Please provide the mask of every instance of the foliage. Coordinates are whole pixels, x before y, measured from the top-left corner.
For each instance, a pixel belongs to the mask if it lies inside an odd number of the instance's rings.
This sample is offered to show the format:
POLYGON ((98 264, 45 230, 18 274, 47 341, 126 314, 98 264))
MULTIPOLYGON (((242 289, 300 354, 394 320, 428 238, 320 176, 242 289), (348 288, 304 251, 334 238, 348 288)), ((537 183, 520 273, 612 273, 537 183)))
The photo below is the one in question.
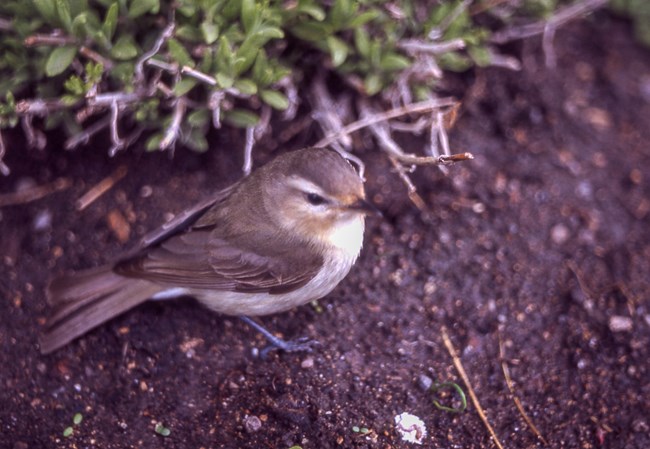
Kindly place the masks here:
MULTIPOLYGON (((276 111, 295 111, 296 102, 303 96, 299 82, 311 69, 333 73, 362 96, 384 95, 397 87, 416 98, 430 97, 440 77, 438 69, 465 70, 475 65, 490 65, 494 53, 488 44, 490 31, 476 23, 478 14, 460 0, 405 1, 398 4, 371 0, 289 0, 6 0, 0 4, 0 127, 15 127, 21 120, 31 136, 33 125, 47 130, 62 127, 69 137, 65 147, 73 148, 100 130, 110 128, 113 152, 126 148, 143 135, 149 136, 145 147, 150 150, 173 148, 177 141, 199 152, 208 148, 205 135, 210 126, 260 127, 260 114, 266 107, 276 111), (427 54, 407 46, 407 42, 436 47, 427 54), (433 67, 431 73, 422 70, 423 65, 433 67)), ((555 7, 555 0, 525 0, 508 9, 509 16, 544 16, 555 7)))

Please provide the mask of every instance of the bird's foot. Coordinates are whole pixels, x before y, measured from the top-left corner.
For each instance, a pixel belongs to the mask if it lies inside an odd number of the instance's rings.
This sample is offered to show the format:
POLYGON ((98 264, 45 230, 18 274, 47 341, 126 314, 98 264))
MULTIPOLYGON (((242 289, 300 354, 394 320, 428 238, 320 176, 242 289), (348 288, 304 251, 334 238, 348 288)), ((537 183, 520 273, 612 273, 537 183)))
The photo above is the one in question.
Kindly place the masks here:
POLYGON ((312 352, 314 348, 320 345, 318 341, 304 337, 292 340, 284 340, 274 335, 269 331, 258 323, 247 316, 241 316, 240 319, 252 327, 264 336, 270 344, 258 351, 259 356, 263 359, 267 358, 270 352, 277 350, 280 350, 286 352, 312 352))

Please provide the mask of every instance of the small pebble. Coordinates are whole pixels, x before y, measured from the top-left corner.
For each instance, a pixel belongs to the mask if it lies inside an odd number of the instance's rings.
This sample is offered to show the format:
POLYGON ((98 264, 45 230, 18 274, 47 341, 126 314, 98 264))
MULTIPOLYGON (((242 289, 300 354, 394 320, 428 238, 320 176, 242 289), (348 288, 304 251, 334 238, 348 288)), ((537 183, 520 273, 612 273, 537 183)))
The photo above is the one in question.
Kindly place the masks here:
POLYGON ((52 220, 52 213, 47 209, 43 209, 38 212, 33 221, 32 227, 35 232, 40 232, 45 231, 51 228, 52 220))
POLYGON ((304 369, 309 369, 313 367, 314 365, 314 358, 312 357, 306 357, 301 363, 301 367, 304 369))
POLYGON ((262 427, 262 423, 261 421, 257 416, 253 415, 246 415, 244 419, 244 427, 246 431, 246 432, 251 433, 257 432, 262 427))
POLYGON ((555 244, 562 244, 566 242, 570 236, 570 232, 568 228, 563 224, 557 224, 552 228, 551 233, 551 238, 555 244))
POLYGON ((633 322, 631 318, 623 316, 612 316, 609 320, 609 327, 612 332, 628 332, 632 330, 633 326, 633 322))
POLYGON ((418 385, 421 390, 425 391, 429 391, 431 388, 433 383, 433 379, 428 376, 424 374, 421 374, 418 379, 418 385))

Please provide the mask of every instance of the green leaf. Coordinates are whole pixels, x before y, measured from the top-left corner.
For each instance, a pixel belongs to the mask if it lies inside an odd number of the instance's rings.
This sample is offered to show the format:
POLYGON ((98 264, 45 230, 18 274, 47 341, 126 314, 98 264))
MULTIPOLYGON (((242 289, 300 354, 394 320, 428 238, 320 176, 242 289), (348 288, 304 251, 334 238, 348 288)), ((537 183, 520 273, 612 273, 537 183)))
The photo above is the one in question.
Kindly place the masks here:
POLYGON ((411 63, 409 59, 405 57, 395 53, 387 53, 381 58, 380 68, 387 71, 396 71, 403 70, 410 67, 411 63))
POLYGON ((55 0, 32 0, 33 4, 44 19, 51 25, 55 25, 58 19, 56 8, 55 0))
MULTIPOLYGON (((183 142, 185 144, 192 150, 199 153, 203 153, 209 149, 209 146, 206 138, 202 130, 196 129, 192 129, 189 133, 184 135, 183 142)), ((165 435, 161 433, 162 436, 167 436, 170 434, 165 435)))
POLYGON ((322 21, 326 18, 326 14, 324 10, 317 4, 299 4, 296 11, 304 13, 310 16, 314 19, 318 21, 322 21))
POLYGON ((86 90, 83 82, 79 76, 73 75, 64 82, 64 87, 68 92, 74 96, 79 97, 83 96, 86 90))
POLYGON ((247 110, 241 109, 233 109, 224 113, 224 120, 231 125, 236 127, 245 128, 256 125, 259 121, 259 117, 255 114, 247 110))
POLYGON ((355 41, 355 45, 360 55, 367 59, 370 53, 370 41, 368 33, 363 27, 359 27, 355 29, 355 36, 354 34, 355 41))
POLYGON ((205 43, 209 45, 215 42, 219 36, 219 28, 216 24, 206 21, 201 23, 200 28, 203 38, 205 43))
POLYGON ((234 81, 233 77, 224 73, 220 72, 218 73, 217 73, 215 79, 216 77, 217 82, 220 87, 225 89, 229 88, 233 86, 234 81))
POLYGON ((327 37, 327 44, 330 54, 332 61, 334 67, 338 67, 346 60, 349 50, 347 44, 343 41, 333 36, 327 37))
POLYGON ((187 118, 187 122, 191 127, 196 128, 202 128, 206 126, 210 120, 210 115, 206 109, 200 109, 188 114, 187 118))
POLYGON ((382 89, 383 85, 381 79, 379 75, 375 73, 370 73, 364 81, 364 87, 367 95, 371 96, 377 93, 382 89))
POLYGON ((196 86, 198 82, 196 79, 187 77, 188 78, 182 78, 179 82, 174 85, 173 91, 176 96, 183 96, 187 94, 190 90, 196 86))
POLYGON ((164 133, 160 132, 153 135, 148 138, 146 144, 145 143, 145 148, 147 152, 151 152, 155 151, 159 149, 161 144, 164 137, 164 133))
POLYGON ((256 4, 255 0, 242 0, 241 5, 241 19, 244 29, 247 34, 251 33, 255 27, 259 19, 259 13, 256 4))
POLYGON ((70 12, 70 5, 69 0, 56 0, 56 6, 57 16, 62 26, 66 31, 70 32, 72 29, 72 18, 70 12))
POLYGON ((474 62, 480 67, 486 67, 490 65, 492 58, 490 51, 486 47, 478 46, 472 46, 468 48, 468 53, 474 62))
POLYGON ((194 25, 187 24, 176 28, 175 35, 176 37, 189 42, 195 43, 199 43, 203 41, 203 36, 200 29, 194 25))
POLYGON ((239 79, 234 82, 234 87, 244 95, 253 95, 257 93, 257 85, 252 81, 248 79, 239 79))
POLYGON ((173 38, 172 38, 167 41, 167 45, 171 56, 173 60, 177 62, 181 66, 187 66, 194 67, 195 64, 192 58, 185 48, 180 42, 173 38))
POLYGON ((128 12, 128 18, 133 19, 137 18, 147 13, 158 13, 160 6, 159 0, 133 0, 130 5, 128 12))
POLYGON ((74 59, 77 52, 77 47, 67 46, 69 47, 59 47, 54 49, 48 58, 45 68, 45 72, 47 76, 52 77, 61 74, 67 69, 74 59))
POLYGON ((353 18, 347 23, 347 28, 352 29, 357 29, 362 26, 371 21, 372 21, 381 16, 380 11, 372 9, 357 15, 353 18))
POLYGON ((330 11, 330 22, 334 27, 334 29, 338 30, 344 28, 348 19, 351 14, 353 8, 351 0, 335 0, 333 5, 330 11))
POLYGON ((332 27, 329 23, 307 22, 300 22, 290 28, 290 32, 299 39, 316 43, 323 42, 327 37, 333 33, 332 27))
POLYGON ((133 40, 132 36, 128 35, 121 35, 117 40, 110 52, 111 56, 119 60, 127 60, 135 58, 138 54, 138 50, 133 40))
POLYGON ((470 68, 472 64, 471 60, 464 55, 460 54, 456 52, 449 52, 443 54, 439 56, 438 61, 442 68, 457 72, 461 72, 466 70, 470 68))
POLYGON ((112 40, 117 25, 118 19, 119 5, 116 1, 108 8, 101 30, 105 37, 110 41, 112 40))
POLYGON ((234 68, 234 60, 235 58, 228 38, 223 34, 219 40, 219 46, 217 50, 216 60, 217 68, 220 72, 225 73, 231 73, 234 68))
POLYGON ((283 111, 289 107, 289 102, 286 96, 280 92, 273 90, 263 90, 259 93, 263 101, 275 109, 283 111))

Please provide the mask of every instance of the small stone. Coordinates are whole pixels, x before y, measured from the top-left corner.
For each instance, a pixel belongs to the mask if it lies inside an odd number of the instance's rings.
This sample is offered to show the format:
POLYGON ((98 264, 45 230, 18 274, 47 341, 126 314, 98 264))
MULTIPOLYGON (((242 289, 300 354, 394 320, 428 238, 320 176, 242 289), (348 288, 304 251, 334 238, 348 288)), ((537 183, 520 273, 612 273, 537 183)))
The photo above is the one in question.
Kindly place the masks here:
POLYGON ((418 378, 418 385, 421 390, 425 391, 429 391, 431 388, 433 384, 433 379, 428 376, 424 374, 421 374, 418 378))
POLYGON ((313 367, 314 365, 314 358, 312 357, 306 357, 301 363, 301 368, 305 369, 309 369, 313 367))
POLYGON ((108 226, 111 230, 120 243, 126 243, 129 239, 131 230, 128 222, 120 211, 116 209, 112 209, 108 214, 106 218, 108 226))
POLYGON ((246 431, 246 432, 251 433, 257 432, 262 427, 262 423, 261 421, 257 416, 253 415, 246 415, 244 419, 244 427, 246 431))
POLYGON ((153 192, 153 188, 152 187, 148 185, 144 185, 140 190, 140 196, 143 198, 147 198, 151 196, 153 192))
POLYGON ((52 222, 52 213, 47 209, 43 209, 38 212, 35 217, 33 221, 32 227, 35 232, 42 232, 50 229, 52 222))
POLYGON ((610 317, 609 322, 609 327, 612 332, 628 332, 632 330, 633 326, 633 322, 631 318, 623 316, 616 316, 618 315, 610 317))
POLYGON ((570 236, 570 232, 568 228, 563 224, 557 224, 552 228, 551 233, 551 238, 555 244, 562 244, 566 242, 570 236))

